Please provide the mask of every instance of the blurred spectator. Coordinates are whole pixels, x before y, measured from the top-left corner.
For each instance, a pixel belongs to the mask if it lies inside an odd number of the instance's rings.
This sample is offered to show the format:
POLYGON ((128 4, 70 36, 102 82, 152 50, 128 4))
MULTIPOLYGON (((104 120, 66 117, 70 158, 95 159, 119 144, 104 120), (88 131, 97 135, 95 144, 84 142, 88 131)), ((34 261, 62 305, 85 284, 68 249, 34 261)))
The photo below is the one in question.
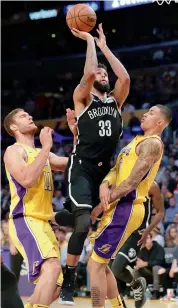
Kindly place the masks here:
POLYGON ((123 110, 125 112, 134 112, 135 111, 135 107, 133 105, 126 102, 124 105, 123 110))
POLYGON ((176 201, 176 205, 178 208, 178 177, 177 175, 176 180, 177 185, 173 192, 174 194, 174 196, 176 201))
POLYGON ((66 264, 67 256, 67 249, 69 237, 69 233, 67 238, 66 234, 67 236, 67 228, 56 225, 53 225, 53 229, 57 240, 59 244, 60 255, 61 259, 60 260, 63 270, 66 264))
POLYGON ((175 226, 172 226, 172 228, 171 226, 167 232, 166 237, 166 247, 176 247, 174 246, 178 245, 178 233, 175 226))
POLYGON ((165 217, 164 221, 169 223, 173 222, 173 220, 176 214, 178 214, 178 208, 176 206, 176 202, 174 197, 171 197, 169 200, 169 207, 167 210, 166 208, 165 217))
POLYGON ((52 200, 52 203, 55 208, 55 211, 58 211, 64 208, 63 203, 64 205, 65 199, 66 198, 62 195, 62 191, 58 189, 58 191, 57 189, 54 193, 54 196, 52 200))
POLYGON ((130 115, 130 119, 128 123, 128 127, 130 128, 130 133, 131 131, 132 136, 134 136, 140 133, 141 131, 140 125, 140 121, 138 117, 136 117, 136 116, 133 111, 132 113, 131 111, 130 115))
MULTIPOLYGON (((175 281, 175 282, 178 286, 178 245, 173 252, 172 261, 171 266, 170 266, 167 268, 161 267, 158 271, 160 283, 163 288, 164 292, 164 296, 166 293, 167 289, 173 289, 173 285, 172 282, 175 281)), ((169 300, 172 298, 169 296, 165 296, 164 300, 169 300)), ((169 255, 170 255, 170 250, 169 253, 168 251, 169 255)))
POLYGON ((4 220, 1 222, 1 226, 4 237, 3 240, 4 245, 3 248, 9 248, 9 237, 8 226, 8 222, 4 220))
POLYGON ((175 226, 177 233, 178 231, 178 213, 174 216, 173 221, 173 222, 175 226))
POLYGON ((161 235, 160 229, 157 225, 157 228, 156 226, 152 232, 151 231, 152 239, 153 241, 157 242, 160 246, 164 247, 165 245, 165 241, 163 235, 161 235))
POLYGON ((150 233, 147 238, 145 247, 139 251, 138 256, 136 263, 136 268, 139 272, 140 276, 145 277, 146 280, 148 284, 153 284, 153 288, 155 293, 158 292, 159 288, 158 271, 158 266, 164 266, 165 262, 164 257, 165 253, 164 252, 164 248, 157 243, 157 242, 152 240, 152 237, 150 233))
POLYGON ((165 184, 164 183, 161 187, 161 193, 165 199, 168 199, 172 197, 173 195, 168 189, 167 185, 165 184))
POLYGON ((7 186, 3 188, 2 187, 1 194, 1 206, 2 210, 6 211, 7 210, 9 209, 10 201, 10 192, 8 186, 7 186))

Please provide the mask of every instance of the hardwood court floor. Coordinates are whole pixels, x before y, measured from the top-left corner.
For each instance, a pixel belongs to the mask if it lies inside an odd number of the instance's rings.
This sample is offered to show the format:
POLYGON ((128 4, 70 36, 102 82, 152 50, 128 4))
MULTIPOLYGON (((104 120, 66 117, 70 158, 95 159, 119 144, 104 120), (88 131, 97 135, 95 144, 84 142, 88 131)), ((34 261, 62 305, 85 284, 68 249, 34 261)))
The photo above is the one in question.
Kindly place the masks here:
MULTIPOLYGON (((144 307, 145 308, 178 308, 178 302, 172 302, 156 301, 152 301, 148 300, 144 307)), ((75 308, 91 308, 91 303, 90 299, 86 298, 76 298, 75 301, 75 308)), ((74 307, 72 306, 66 306, 60 305, 56 302, 49 307, 52 308, 65 308, 74 307)), ((135 308, 134 303, 132 300, 127 300, 126 303, 128 308, 135 308)), ((106 308, 110 308, 111 307, 109 302, 107 300, 106 302, 106 308)), ((23 298, 24 303, 28 302, 27 301, 27 298, 23 298)))

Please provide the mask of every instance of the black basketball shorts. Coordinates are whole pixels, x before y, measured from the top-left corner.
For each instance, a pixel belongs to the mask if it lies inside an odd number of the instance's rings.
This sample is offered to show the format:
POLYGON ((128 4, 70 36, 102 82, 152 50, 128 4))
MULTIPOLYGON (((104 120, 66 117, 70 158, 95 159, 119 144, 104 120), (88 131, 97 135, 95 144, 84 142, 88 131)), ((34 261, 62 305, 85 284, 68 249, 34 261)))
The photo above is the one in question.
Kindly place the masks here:
POLYGON ((99 203, 99 187, 103 179, 109 170, 103 172, 103 169, 87 160, 81 160, 76 154, 72 154, 69 160, 67 171, 67 177, 68 187, 67 196, 65 204, 65 208, 72 212, 76 212, 80 209, 86 209, 90 211, 99 203))

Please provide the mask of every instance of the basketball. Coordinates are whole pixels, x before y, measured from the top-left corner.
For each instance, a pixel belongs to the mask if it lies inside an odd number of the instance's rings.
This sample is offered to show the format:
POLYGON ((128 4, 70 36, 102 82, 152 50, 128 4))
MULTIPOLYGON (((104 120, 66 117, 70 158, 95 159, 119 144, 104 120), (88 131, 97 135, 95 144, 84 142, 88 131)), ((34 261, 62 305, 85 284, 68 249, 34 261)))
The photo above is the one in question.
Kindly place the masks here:
POLYGON ((82 4, 77 4, 71 7, 66 16, 66 20, 67 24, 70 29, 75 28, 78 30, 82 31, 89 32, 93 29, 96 23, 97 18, 95 13, 94 11, 89 5, 80 3, 82 4))

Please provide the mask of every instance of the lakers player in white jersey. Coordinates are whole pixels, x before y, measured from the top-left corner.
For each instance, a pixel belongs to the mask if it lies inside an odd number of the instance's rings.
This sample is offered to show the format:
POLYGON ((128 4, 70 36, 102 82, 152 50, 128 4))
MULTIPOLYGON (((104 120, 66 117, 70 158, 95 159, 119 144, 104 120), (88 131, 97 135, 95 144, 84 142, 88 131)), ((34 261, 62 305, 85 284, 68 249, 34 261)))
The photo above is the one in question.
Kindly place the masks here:
MULTIPOLYGON (((104 212, 97 232, 90 237, 94 240, 94 249, 91 257, 89 261, 89 266, 92 302, 93 308, 104 308, 106 295, 110 298, 117 298, 118 294, 116 281, 113 274, 108 266, 110 259, 115 256, 131 234, 141 226, 144 219, 145 213, 144 203, 148 197, 149 190, 157 174, 163 153, 163 144, 160 137, 161 133, 168 125, 172 118, 170 109, 162 105, 156 105, 151 108, 143 117, 141 121, 141 126, 144 131, 144 136, 138 136, 131 141, 128 146, 122 149, 117 159, 115 167, 110 171, 103 181, 100 188, 100 196, 101 202, 100 206, 104 212), (111 185, 114 189, 108 190, 111 185)), ((118 300, 113 307, 123 307, 122 301, 118 300)), ((143 301, 138 302, 140 303, 136 303, 136 308, 142 307, 143 301)), ((92 211, 97 211, 97 208, 92 211)))
POLYGON ((34 147, 34 137, 37 127, 33 121, 32 117, 22 109, 15 109, 7 115, 4 121, 4 126, 8 134, 15 137, 16 143, 6 149, 4 157, 5 166, 11 193, 11 198, 9 226, 10 235, 16 247, 28 264, 29 276, 29 281, 36 284, 35 290, 28 303, 25 307, 32 308, 42 307, 47 308, 59 295, 59 287, 62 283, 63 278, 59 260, 59 251, 57 241, 49 223, 53 216, 52 202, 53 190, 53 183, 51 170, 62 171, 65 169, 68 159, 64 157, 59 157, 50 152, 52 145, 52 129, 48 127, 43 128, 40 133, 40 141, 42 146, 41 150, 34 147))

